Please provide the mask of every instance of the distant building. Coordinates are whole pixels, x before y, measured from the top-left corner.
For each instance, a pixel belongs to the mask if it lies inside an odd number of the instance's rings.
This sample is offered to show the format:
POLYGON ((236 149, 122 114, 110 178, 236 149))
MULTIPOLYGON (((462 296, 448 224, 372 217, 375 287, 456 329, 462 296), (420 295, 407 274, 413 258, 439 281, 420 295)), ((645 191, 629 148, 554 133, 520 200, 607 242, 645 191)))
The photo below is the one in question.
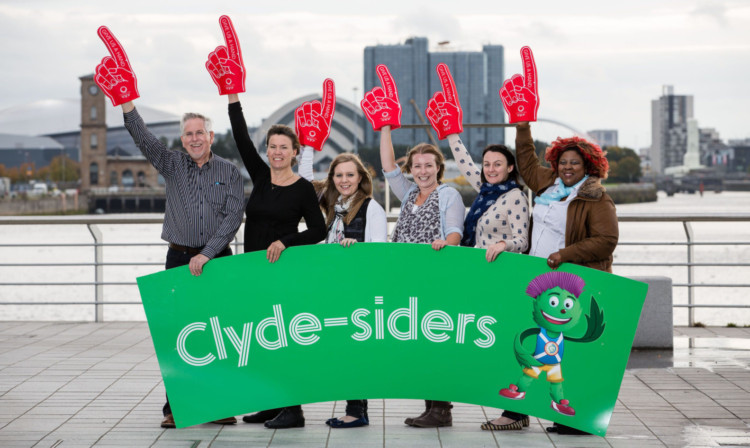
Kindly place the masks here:
POLYGON ((733 152, 733 171, 737 172, 748 173, 750 174, 750 142, 745 144, 735 145, 732 146, 733 152))
POLYGON ((592 130, 587 132, 588 135, 596 141, 599 145, 601 147, 619 146, 618 143, 618 130, 592 130))
MULTIPOLYGON (((366 92, 381 84, 374 69, 379 64, 385 64, 393 76, 397 85, 402 109, 402 124, 421 124, 414 106, 423 115, 429 98, 441 88, 435 68, 441 62, 448 65, 455 82, 463 112, 463 122, 474 124, 504 123, 503 106, 497 94, 504 80, 503 46, 497 45, 484 45, 481 52, 453 51, 428 52, 428 40, 424 37, 411 37, 402 44, 367 46, 364 51, 364 87, 366 92)), ((493 143, 504 144, 504 129, 499 127, 493 128, 465 128, 461 138, 470 152, 476 156, 480 155, 485 146, 493 143)), ((399 129, 393 133, 393 144, 412 146, 419 142, 429 141, 423 129, 399 129)), ((365 145, 377 146, 380 137, 369 126, 364 126, 365 145)))
POLYGON ((78 158, 77 149, 70 149, 66 150, 60 143, 49 137, 40 137, 10 134, 0 134, 0 164, 8 168, 14 168, 19 167, 25 163, 32 164, 37 168, 49 165, 53 158, 63 155, 65 155, 74 160, 78 158))
MULTIPOLYGON (((41 100, 0 110, 0 134, 10 134, 31 137, 49 137, 62 145, 66 154, 75 161, 80 161, 81 99, 61 99, 41 100)), ((104 121, 107 127, 107 143, 110 148, 118 147, 132 155, 140 154, 124 126, 121 109, 112 106, 107 98, 104 107, 104 121)), ((166 138, 171 141, 179 137, 179 117, 141 104, 137 104, 139 112, 149 127, 157 136, 166 138)), ((102 110, 97 108, 97 113, 101 114, 102 110)))
POLYGON ((713 128, 702 128, 699 130, 700 146, 700 155, 702 164, 709 167, 715 167, 724 171, 731 170, 734 157, 734 149, 721 141, 718 131, 713 128))
POLYGON ((693 95, 674 95, 672 86, 664 86, 662 96, 658 99, 652 101, 652 131, 651 162, 652 170, 656 173, 664 173, 666 168, 684 165, 684 156, 687 151, 688 136, 687 121, 693 117, 693 95))

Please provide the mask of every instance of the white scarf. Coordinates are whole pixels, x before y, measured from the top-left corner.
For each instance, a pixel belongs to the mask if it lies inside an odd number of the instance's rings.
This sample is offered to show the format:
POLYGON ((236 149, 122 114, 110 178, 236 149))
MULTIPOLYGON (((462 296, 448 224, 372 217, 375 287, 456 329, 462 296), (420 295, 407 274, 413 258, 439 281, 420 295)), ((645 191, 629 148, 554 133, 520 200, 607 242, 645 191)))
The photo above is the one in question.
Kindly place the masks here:
POLYGON ((329 230, 326 239, 326 243, 340 243, 345 238, 344 231, 344 223, 343 218, 348 214, 354 195, 351 195, 346 201, 342 203, 342 197, 340 194, 335 205, 335 217, 329 228, 329 230))

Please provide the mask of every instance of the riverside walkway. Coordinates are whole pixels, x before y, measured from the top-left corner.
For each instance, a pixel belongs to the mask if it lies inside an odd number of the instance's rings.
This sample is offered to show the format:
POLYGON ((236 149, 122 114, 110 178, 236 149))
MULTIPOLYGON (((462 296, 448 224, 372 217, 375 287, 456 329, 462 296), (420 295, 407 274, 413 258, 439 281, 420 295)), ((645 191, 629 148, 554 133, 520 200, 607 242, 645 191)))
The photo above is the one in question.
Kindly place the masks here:
POLYGON ((344 401, 304 405, 307 427, 296 429, 272 430, 244 423, 228 426, 205 424, 177 430, 159 428, 164 389, 146 322, 75 323, 69 322, 0 322, 0 447, 228 447, 561 447, 686 447, 750 446, 750 328, 700 328, 674 327, 675 351, 633 352, 606 437, 555 435, 544 431, 550 422, 532 417, 530 427, 522 431, 491 432, 480 430, 479 424, 500 414, 497 409, 456 403, 453 427, 434 429, 411 428, 403 424, 403 418, 421 413, 423 403, 416 400, 370 400, 370 427, 332 430, 323 423, 329 417, 343 415, 344 401))

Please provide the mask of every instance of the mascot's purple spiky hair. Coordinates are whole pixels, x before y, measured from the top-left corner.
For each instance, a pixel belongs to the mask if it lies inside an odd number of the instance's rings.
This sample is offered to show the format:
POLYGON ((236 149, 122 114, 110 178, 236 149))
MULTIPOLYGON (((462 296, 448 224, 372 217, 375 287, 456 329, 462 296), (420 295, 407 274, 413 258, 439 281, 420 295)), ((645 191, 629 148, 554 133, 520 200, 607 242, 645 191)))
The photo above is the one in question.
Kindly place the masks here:
POLYGON ((574 274, 564 272, 552 271, 536 277, 530 282, 525 293, 533 298, 537 297, 547 290, 557 287, 559 287, 579 297, 585 285, 584 279, 574 274))

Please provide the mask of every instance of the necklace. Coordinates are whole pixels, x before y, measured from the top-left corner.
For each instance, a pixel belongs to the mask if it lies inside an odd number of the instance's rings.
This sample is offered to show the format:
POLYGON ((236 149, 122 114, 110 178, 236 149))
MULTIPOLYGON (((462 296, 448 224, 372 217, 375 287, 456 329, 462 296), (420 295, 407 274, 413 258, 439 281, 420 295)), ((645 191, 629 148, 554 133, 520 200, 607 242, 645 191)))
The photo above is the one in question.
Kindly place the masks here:
POLYGON ((272 180, 271 185, 272 189, 276 189, 278 187, 286 186, 285 184, 289 179, 293 178, 295 174, 292 172, 290 175, 279 181, 275 183, 272 180))

